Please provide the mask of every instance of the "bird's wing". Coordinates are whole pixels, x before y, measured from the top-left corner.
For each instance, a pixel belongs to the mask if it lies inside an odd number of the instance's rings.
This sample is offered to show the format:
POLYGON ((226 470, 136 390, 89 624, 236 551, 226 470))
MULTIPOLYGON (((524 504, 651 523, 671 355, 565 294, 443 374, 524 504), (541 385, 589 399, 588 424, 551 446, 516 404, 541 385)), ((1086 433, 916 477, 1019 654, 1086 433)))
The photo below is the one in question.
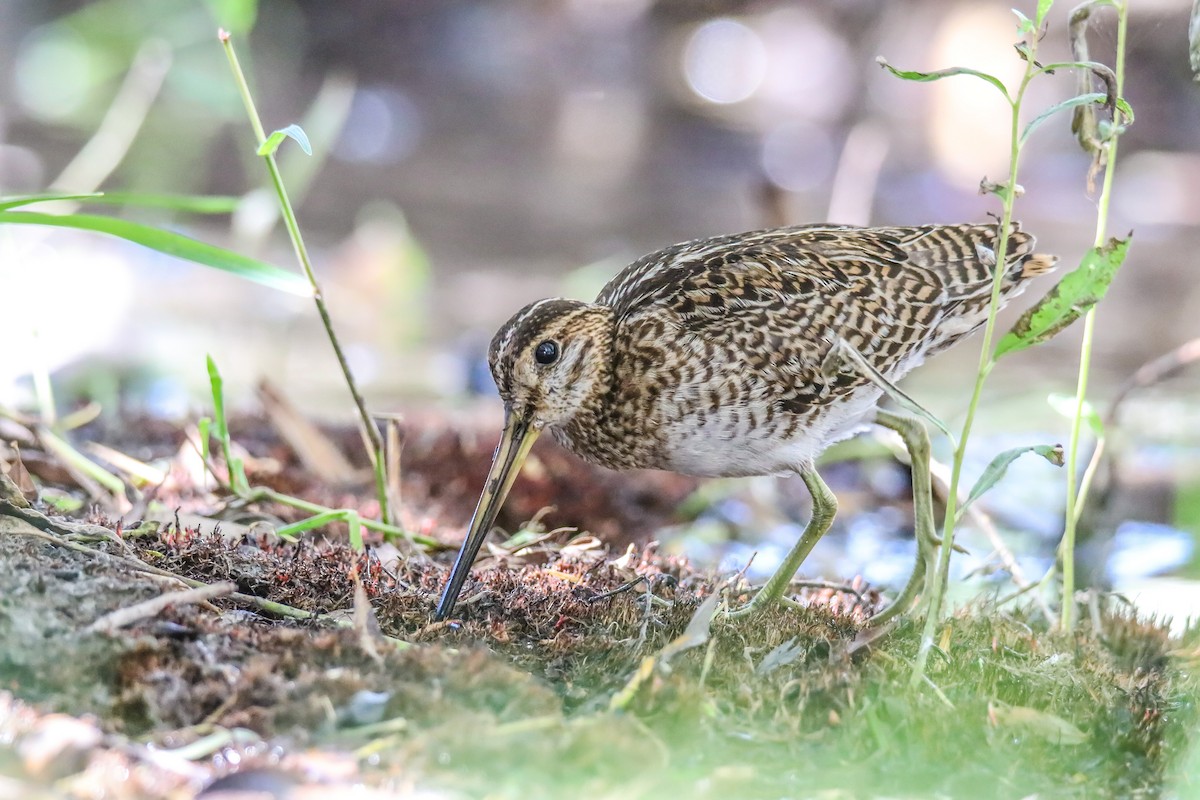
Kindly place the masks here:
POLYGON ((842 338, 884 373, 922 347, 944 313, 949 297, 941 275, 925 264, 938 263, 927 248, 920 250, 922 264, 912 263, 902 234, 911 229, 869 229, 808 225, 681 244, 640 260, 612 281, 597 299, 613 306, 619 325, 642 327, 645 320, 655 319, 665 334, 677 336, 682 347, 692 338, 702 340, 725 370, 751 377, 781 405, 800 407, 849 392, 867 379, 853 371, 830 376, 821 369, 836 339, 842 338))
MULTIPOLYGON (((597 301, 613 307, 619 326, 652 316, 684 336, 696 336, 730 352, 731 364, 741 358, 768 378, 793 376, 793 386, 810 388, 822 381, 814 372, 824 361, 834 340, 843 338, 884 374, 913 356, 940 351, 977 328, 984 321, 991 294, 998 228, 994 223, 880 228, 841 226, 797 226, 687 242, 647 255, 625 269, 603 289, 597 301)), ((1034 254, 1035 239, 1012 224, 1001 294, 1004 300, 1020 291, 1028 278, 1050 270, 1055 258, 1034 254)), ((838 376, 843 392, 860 383, 850 375, 838 376)))

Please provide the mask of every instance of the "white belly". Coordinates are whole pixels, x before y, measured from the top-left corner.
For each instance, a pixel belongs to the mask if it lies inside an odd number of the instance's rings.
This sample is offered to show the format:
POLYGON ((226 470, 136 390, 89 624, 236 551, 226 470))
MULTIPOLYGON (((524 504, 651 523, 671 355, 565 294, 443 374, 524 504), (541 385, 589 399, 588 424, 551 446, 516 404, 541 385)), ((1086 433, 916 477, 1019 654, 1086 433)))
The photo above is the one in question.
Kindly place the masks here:
POLYGON ((664 468, 684 474, 713 477, 729 477, 789 474, 811 465, 828 446, 862 431, 870 421, 881 392, 877 390, 859 392, 845 402, 827 410, 806 426, 801 426, 791 437, 783 438, 769 431, 746 425, 731 425, 720 415, 711 415, 702 425, 686 418, 665 431, 670 449, 666 452, 664 468))

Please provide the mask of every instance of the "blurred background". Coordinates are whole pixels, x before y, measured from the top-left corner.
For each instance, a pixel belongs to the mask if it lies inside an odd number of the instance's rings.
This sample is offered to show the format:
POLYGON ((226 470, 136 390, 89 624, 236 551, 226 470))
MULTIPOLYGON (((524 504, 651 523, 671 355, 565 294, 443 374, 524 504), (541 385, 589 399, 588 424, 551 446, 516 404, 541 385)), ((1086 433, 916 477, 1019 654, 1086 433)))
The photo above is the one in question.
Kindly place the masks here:
MULTIPOLYGON (((299 122, 312 140, 312 157, 285 142, 281 165, 339 330, 373 410, 498 417, 483 353, 494 329, 525 302, 550 294, 587 298, 628 261, 676 241, 785 223, 905 224, 983 220, 1000 205, 978 191, 981 178, 1003 179, 1008 159, 1008 108, 997 92, 971 77, 918 85, 894 79, 876 64, 877 55, 906 70, 971 65, 1015 83, 1021 72, 1011 0, 842 0, 838 3, 719 0, 304 1, 10 0, 0 4, 0 194, 100 189, 241 196, 232 216, 182 216, 136 209, 115 211, 291 267, 294 261, 215 31, 230 29, 268 130, 299 122)), ((268 377, 309 413, 348 421, 353 411, 310 302, 98 236, 6 226, 0 229, 0 286, 6 342, 0 352, 0 404, 19 405, 31 399, 30 372, 48 366, 63 399, 97 398, 107 411, 181 418, 207 407, 205 353, 220 363, 234 404, 251 405, 256 380, 268 377)), ((1142 363, 1200 337, 1200 104, 1187 59, 1188 0, 1132 0, 1126 92, 1138 118, 1121 143, 1109 232, 1136 234, 1127 262, 1099 312, 1092 386, 1099 409, 1142 363)), ((1200 574, 1192 554, 1200 524, 1200 375, 1184 368, 1181 375, 1131 394, 1120 415, 1116 468, 1104 482, 1110 533, 1133 521, 1131 553, 1157 554, 1135 574, 1200 574)), ((1088 164, 1063 115, 1039 130, 1024 152, 1018 217, 1069 270, 1094 241, 1097 192, 1088 189, 1088 164)), ((1000 362, 985 399, 978 471, 998 447, 1067 439, 1067 425, 1045 398, 1074 390, 1081 325, 1048 344, 1000 362)), ((936 359, 906 383, 910 391, 954 426, 964 410, 978 356, 977 340, 936 359)), ((1063 478, 1048 465, 1019 462, 1007 504, 1023 525, 1055 537, 1063 478)), ((1035 83, 1025 118, 1076 93, 1072 75, 1061 73, 1035 83)), ((1068 60, 1065 2, 1052 9, 1041 60, 1068 60)), ((1101 19, 1091 37, 1092 57, 1111 64, 1116 26, 1101 19)), ((1005 313, 1006 322, 1054 283, 1045 279, 1005 313)))

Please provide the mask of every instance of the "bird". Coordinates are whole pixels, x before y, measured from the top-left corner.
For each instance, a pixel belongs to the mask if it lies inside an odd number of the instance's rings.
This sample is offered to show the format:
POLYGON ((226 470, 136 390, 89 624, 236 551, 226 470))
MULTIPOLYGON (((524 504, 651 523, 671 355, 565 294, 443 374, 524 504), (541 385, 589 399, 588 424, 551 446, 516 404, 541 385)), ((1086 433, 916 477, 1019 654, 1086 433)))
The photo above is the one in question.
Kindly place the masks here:
MULTIPOLYGON (((918 419, 878 407, 886 388, 934 354, 944 350, 986 324, 1001 243, 1001 222, 891 227, 800 225, 712 237, 675 244, 635 260, 605 285, 593 302, 551 297, 527 304, 498 329, 490 344, 487 360, 505 410, 503 429, 478 503, 434 613, 435 621, 450 618, 480 548, 535 440, 544 432, 586 461, 613 469, 653 468, 695 476, 726 477, 799 474, 812 496, 812 514, 806 528, 772 577, 734 617, 781 603, 804 558, 830 526, 838 504, 814 466, 823 449, 876 423, 898 431, 911 454, 918 556, 908 583, 893 604, 870 620, 881 623, 913 603, 937 545, 928 475, 928 433, 918 419)), ((1057 258, 1035 252, 1036 240, 1013 221, 1008 232, 997 298, 1003 304, 1021 292, 1031 279, 1052 270, 1057 258)))

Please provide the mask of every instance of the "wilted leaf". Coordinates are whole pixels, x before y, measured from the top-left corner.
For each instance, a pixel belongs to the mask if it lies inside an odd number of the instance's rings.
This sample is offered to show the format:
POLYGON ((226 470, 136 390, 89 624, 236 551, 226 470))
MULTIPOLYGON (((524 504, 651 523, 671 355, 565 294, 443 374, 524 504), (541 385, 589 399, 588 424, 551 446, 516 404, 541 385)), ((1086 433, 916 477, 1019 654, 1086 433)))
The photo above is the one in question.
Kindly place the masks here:
POLYGON ((658 657, 661 662, 665 663, 680 652, 702 645, 708 640, 711 624, 716 612, 720 599, 720 592, 713 592, 699 606, 682 634, 663 647, 658 657))
POLYGON ((26 498, 21 490, 13 480, 4 472, 0 470, 0 501, 8 502, 20 508, 26 508, 30 507, 30 501, 26 498))
POLYGON ((23 462, 19 447, 15 441, 12 442, 13 462, 5 471, 3 462, 0 462, 0 476, 7 472, 7 476, 11 481, 11 488, 17 493, 13 496, 9 496, 9 491, 1 492, 0 495, 21 507, 29 507, 30 503, 38 500, 38 490, 23 462))
POLYGON ((997 345, 994 358, 998 359, 1007 353, 1019 351, 1048 340, 1067 327, 1103 298, 1125 257, 1130 241, 1128 237, 1120 240, 1113 238, 1104 246, 1093 248, 1084 256, 1079 267, 1067 275, 1045 296, 1019 319, 1010 331, 1003 336, 997 345))
POLYGON ((763 659, 755 669, 755 673, 759 675, 766 675, 778 668, 792 663, 804 654, 806 649, 803 645, 798 643, 798 639, 794 637, 781 643, 766 654, 763 659))
POLYGON ((366 655, 378 664, 382 665, 384 658, 377 645, 384 638, 375 612, 370 602, 360 576, 356 572, 353 576, 354 591, 353 598, 353 628, 360 647, 366 655))
MULTIPOLYGON (((991 181, 984 177, 980 183, 979 193, 982 195, 991 193, 996 195, 1003 201, 1008 202, 1010 191, 1009 186, 1005 183, 998 183, 991 181)), ((1017 183, 1012 193, 1014 197, 1021 197, 1024 193, 1024 187, 1017 183)))

